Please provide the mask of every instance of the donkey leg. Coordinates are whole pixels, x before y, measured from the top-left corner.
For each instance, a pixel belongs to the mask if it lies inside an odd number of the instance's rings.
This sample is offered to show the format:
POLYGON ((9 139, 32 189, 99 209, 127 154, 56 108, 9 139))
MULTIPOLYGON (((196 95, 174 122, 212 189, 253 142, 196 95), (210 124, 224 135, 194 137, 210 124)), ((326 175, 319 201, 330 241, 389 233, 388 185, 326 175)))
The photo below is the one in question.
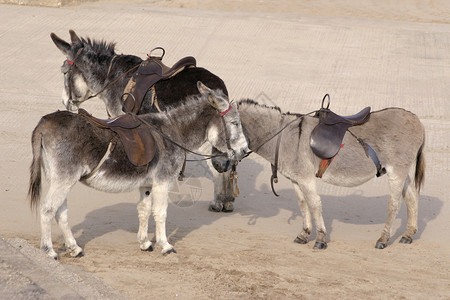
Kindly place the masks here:
POLYGON ((309 179, 303 179, 302 181, 298 181, 299 187, 303 194, 306 200, 309 209, 313 217, 314 221, 316 225, 316 231, 317 235, 316 240, 314 247, 316 249, 327 249, 327 243, 325 240, 326 234, 327 234, 323 219, 322 212, 322 205, 320 197, 317 193, 316 188, 316 183, 314 178, 309 179))
POLYGON ((64 187, 54 185, 50 185, 49 189, 43 203, 41 203, 40 208, 40 214, 41 236, 41 249, 51 257, 57 260, 58 256, 57 253, 54 251, 52 241, 52 221, 55 216, 57 211, 64 202, 71 187, 64 186, 64 187))
POLYGON ((139 221, 139 229, 137 234, 137 238, 140 246, 140 249, 144 251, 153 251, 153 247, 152 243, 148 237, 148 224, 149 218, 151 211, 152 206, 151 195, 151 188, 147 187, 142 187, 139 189, 140 193, 140 200, 137 206, 139 221))
POLYGON ((214 200, 210 204, 210 210, 218 212, 232 212, 234 209, 234 202, 235 198, 232 194, 232 189, 230 179, 229 181, 230 175, 230 170, 222 173, 217 172, 214 168, 210 162, 208 162, 208 166, 209 166, 214 177, 214 200))
POLYGON ((376 242, 375 248, 380 249, 384 249, 387 245, 387 243, 390 239, 392 223, 397 215, 400 207, 404 180, 400 180, 398 176, 392 175, 389 176, 390 193, 390 197, 388 203, 388 214, 384 229, 382 233, 380 238, 376 242))
POLYGON ((176 252, 172 245, 168 243, 166 233, 166 223, 168 200, 169 186, 170 186, 169 182, 165 183, 161 183, 153 186, 151 195, 152 199, 152 210, 156 228, 155 232, 156 240, 157 244, 162 247, 162 254, 176 253, 176 252))
POLYGON ((410 178, 408 174, 406 179, 402 193, 403 197, 404 197, 407 209, 407 226, 406 231, 401 238, 400 243, 410 244, 413 240, 412 237, 417 231, 418 207, 418 203, 419 195, 410 178))
POLYGON ((312 224, 311 215, 303 193, 300 188, 296 182, 292 181, 298 200, 298 203, 302 213, 303 219, 303 228, 302 232, 298 234, 299 235, 295 238, 294 242, 301 244, 306 244, 308 241, 309 236, 311 233, 312 228, 312 224))
POLYGON ((63 203, 59 208, 56 213, 55 217, 57 222, 61 229, 65 238, 65 243, 66 247, 69 251, 70 255, 73 257, 79 257, 83 256, 82 248, 78 246, 68 223, 68 216, 67 199, 65 199, 63 203))

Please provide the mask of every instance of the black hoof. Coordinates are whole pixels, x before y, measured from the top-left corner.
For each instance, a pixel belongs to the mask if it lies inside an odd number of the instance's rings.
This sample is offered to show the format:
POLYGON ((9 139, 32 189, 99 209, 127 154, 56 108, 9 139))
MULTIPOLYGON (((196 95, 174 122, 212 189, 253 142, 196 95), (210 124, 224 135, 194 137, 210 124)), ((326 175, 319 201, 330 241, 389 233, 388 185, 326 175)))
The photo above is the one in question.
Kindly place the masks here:
POLYGON ((84 252, 82 251, 76 255, 75 258, 80 258, 84 256, 84 252))
POLYGON ((141 251, 152 252, 154 250, 153 245, 151 245, 146 249, 141 249, 141 251))
POLYGON ((230 202, 224 202, 223 205, 222 212, 229 213, 229 212, 233 212, 234 208, 234 202, 228 201, 230 202))
POLYGON ((316 241, 313 248, 316 249, 326 249, 327 247, 327 243, 323 242, 316 241))
POLYGON ((209 207, 209 211, 216 212, 221 212, 223 208, 223 205, 221 204, 219 205, 215 203, 216 204, 211 204, 209 207))
POLYGON ((302 244, 306 244, 309 242, 305 239, 303 239, 297 236, 294 241, 295 243, 302 244))
POLYGON ((375 247, 377 249, 383 249, 387 246, 386 243, 384 243, 377 241, 375 247))
POLYGON ((407 238, 409 237, 402 236, 401 241, 400 239, 399 243, 406 244, 411 244, 413 240, 411 239, 413 238, 407 238))
POLYGON ((176 255, 177 251, 173 248, 164 253, 164 255, 169 255, 167 254, 175 253, 176 255))

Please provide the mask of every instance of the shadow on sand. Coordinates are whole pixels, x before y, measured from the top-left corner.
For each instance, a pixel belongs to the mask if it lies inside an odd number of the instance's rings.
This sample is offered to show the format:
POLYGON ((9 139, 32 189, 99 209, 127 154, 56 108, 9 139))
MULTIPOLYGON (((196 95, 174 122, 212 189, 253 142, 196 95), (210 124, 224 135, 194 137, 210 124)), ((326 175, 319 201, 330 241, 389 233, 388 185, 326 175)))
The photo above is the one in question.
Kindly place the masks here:
MULTIPOLYGON (((168 207, 167 234, 172 244, 182 240, 190 233, 201 227, 211 224, 222 218, 237 214, 248 218, 248 225, 257 226, 259 218, 270 218, 276 216, 283 210, 291 212, 290 217, 286 219, 287 224, 296 221, 299 233, 302 226, 302 218, 293 189, 286 189, 277 190, 281 197, 275 198, 267 184, 256 187, 256 177, 264 170, 260 164, 252 164, 252 168, 246 168, 242 172, 248 183, 241 186, 241 196, 235 201, 235 210, 230 213, 217 213, 208 211, 209 201, 198 201, 188 207, 180 207, 171 202, 168 207)), ((323 216, 329 239, 333 234, 333 221, 350 224, 361 225, 368 225, 379 224, 379 234, 383 229, 387 212, 389 195, 374 197, 365 197, 355 193, 342 197, 338 197, 326 195, 322 196, 323 216)), ((136 205, 132 203, 120 203, 92 211, 87 214, 84 221, 74 226, 73 231, 79 244, 82 248, 91 241, 106 234, 120 230, 137 233, 138 229, 138 222, 136 205)), ((439 215, 443 205, 442 201, 437 198, 421 195, 419 203, 418 231, 413 238, 420 238, 428 223, 439 215)), ((393 232, 389 245, 397 240, 405 231, 407 219, 404 201, 396 219, 401 219, 401 226, 393 232)), ((151 216, 149 226, 150 237, 154 236, 155 226, 151 216)), ((204 166, 200 166, 204 175, 202 181, 212 177, 204 166)), ((315 238, 315 226, 314 228, 310 240, 315 238)))

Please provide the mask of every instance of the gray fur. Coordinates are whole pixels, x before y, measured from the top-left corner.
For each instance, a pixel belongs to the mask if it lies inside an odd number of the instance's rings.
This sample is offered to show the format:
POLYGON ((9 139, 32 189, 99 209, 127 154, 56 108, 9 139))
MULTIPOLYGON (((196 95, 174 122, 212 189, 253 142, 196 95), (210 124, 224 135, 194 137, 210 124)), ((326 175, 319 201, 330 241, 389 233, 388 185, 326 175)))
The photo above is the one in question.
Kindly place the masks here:
MULTIPOLYGON (((109 143, 115 134, 111 131, 95 127, 82 116, 66 111, 59 111, 43 117, 33 132, 32 139, 33 159, 30 171, 30 180, 29 195, 32 207, 39 207, 41 219, 41 246, 51 257, 57 257, 52 245, 51 236, 51 222, 54 217, 64 233, 66 246, 73 258, 83 251, 77 244, 69 227, 67 211, 67 196, 71 188, 79 181, 95 189, 108 192, 125 192, 140 188, 141 197, 138 207, 140 224, 138 238, 142 250, 147 250, 152 246, 147 233, 149 215, 152 211, 156 224, 156 239, 163 253, 170 253, 174 248, 166 241, 165 224, 169 189, 183 162, 184 150, 153 132, 157 147, 156 155, 148 166, 136 167, 128 159, 120 141, 116 147, 97 172, 88 179, 84 179, 98 164, 105 153, 109 143), (39 198, 41 171, 41 165, 50 184, 47 195, 41 203, 39 198)), ((211 90, 199 82, 198 86, 202 93, 199 97, 191 97, 185 104, 169 110, 165 113, 157 113, 141 115, 143 120, 158 127, 160 131, 182 144, 187 148, 194 150, 209 142, 222 152, 228 153, 228 157, 240 160, 247 150, 247 144, 242 129, 237 111, 234 107, 223 117, 230 136, 230 142, 232 150, 228 150, 223 131, 223 125, 218 113, 223 111, 229 107, 228 99, 222 93, 211 90)))
MULTIPOLYGON (((408 212, 407 229, 402 238, 412 242, 412 236, 417 230, 417 220, 419 191, 424 179, 425 163, 423 153, 425 138, 424 128, 417 116, 410 112, 400 108, 388 108, 383 110, 372 112, 368 122, 360 126, 355 126, 350 129, 354 134, 361 138, 375 150, 382 165, 386 169, 390 188, 390 195, 387 221, 377 245, 384 248, 390 237, 391 226, 399 210, 401 198, 405 199, 408 212), (415 166, 415 187, 412 183, 409 172, 415 166)), ((284 114, 284 125, 295 119, 299 120, 294 122, 283 131, 279 154, 279 171, 293 183, 304 219, 303 229, 297 238, 297 242, 306 242, 312 229, 311 213, 316 224, 317 236, 316 243, 326 247, 325 237, 326 231, 322 216, 322 204, 316 189, 316 180, 315 176, 321 159, 314 155, 309 144, 311 132, 318 123, 317 118, 295 114, 284 114)), ((344 145, 324 174, 322 180, 335 185, 351 187, 359 185, 375 177, 376 173, 376 168, 373 162, 365 153, 362 147, 351 134, 346 133, 343 141, 344 145)), ((260 105, 250 100, 245 100, 237 104, 243 126, 251 149, 280 128, 280 121, 282 114, 279 109, 260 105)), ((276 144, 276 137, 255 152, 273 164, 276 144)))
MULTIPOLYGON (((56 46, 68 60, 74 60, 74 65, 70 66, 65 61, 62 68, 64 76, 63 104, 70 110, 77 110, 81 103, 106 87, 98 96, 105 104, 108 115, 114 117, 123 113, 121 99, 125 87, 133 73, 131 72, 122 77, 121 76, 135 66, 141 63, 142 59, 133 55, 116 54, 115 49, 115 44, 111 43, 78 37, 74 30, 69 30, 71 41, 69 44, 52 32, 51 37, 56 46), (116 82, 110 85, 116 78, 121 78, 116 82), (72 71, 66 72, 70 67, 72 71)), ((187 97, 199 94, 196 85, 197 81, 201 81, 211 88, 220 91, 226 95, 228 94, 224 82, 217 76, 203 68, 187 68, 171 79, 158 82, 155 86, 156 93, 158 98, 158 105, 164 112, 168 107, 180 105, 185 102, 187 97)), ((232 211, 234 200, 229 183, 229 171, 221 174, 214 171, 214 167, 208 163, 214 177, 214 183, 215 196, 210 208, 215 211, 232 211)), ((156 108, 152 103, 152 92, 148 91, 143 101, 140 113, 157 112, 156 108)), ((211 146, 208 150, 212 152, 211 146)))

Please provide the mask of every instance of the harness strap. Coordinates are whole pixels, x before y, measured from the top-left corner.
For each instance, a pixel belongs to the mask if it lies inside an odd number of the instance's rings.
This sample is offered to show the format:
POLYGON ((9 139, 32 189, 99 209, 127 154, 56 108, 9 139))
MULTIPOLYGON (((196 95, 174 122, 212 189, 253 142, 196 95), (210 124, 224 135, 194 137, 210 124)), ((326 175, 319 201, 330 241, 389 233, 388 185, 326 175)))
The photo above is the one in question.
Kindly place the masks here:
POLYGON ((136 69, 139 65, 136 65, 124 73, 122 74, 112 81, 104 86, 100 91, 93 95, 89 96, 86 100, 81 101, 77 101, 81 103, 97 96, 103 92, 109 87, 117 82, 122 78, 128 74, 129 73, 136 69))
POLYGON ((184 174, 186 166, 187 158, 186 159, 187 155, 185 150, 185 152, 184 161, 181 169, 179 173, 178 181, 179 179, 179 181, 183 181, 183 180, 185 176, 184 174))
POLYGON ((83 180, 87 180, 93 176, 101 167, 106 160, 113 151, 117 143, 118 139, 118 135, 115 135, 113 139, 110 142, 106 151, 104 155, 98 164, 90 173, 86 175, 81 178, 83 180))
POLYGON ((377 172, 376 176, 379 177, 385 174, 386 172, 385 168, 381 166, 381 164, 375 152, 372 147, 361 138, 355 135, 352 131, 348 130, 352 136, 354 136, 362 146, 364 149, 367 157, 370 157, 376 166, 377 172))
MULTIPOLYGON (((347 130, 348 132, 357 139, 357 140, 363 148, 365 152, 367 157, 371 158, 375 165, 377 170, 376 176, 379 177, 385 174, 387 170, 383 167, 382 167, 380 162, 375 152, 372 147, 361 138, 357 136, 352 132, 348 129, 347 130)), ((336 156, 337 154, 336 155, 329 159, 322 159, 319 165, 319 168, 316 174, 316 177, 321 178, 328 167, 336 156)), ((341 148, 345 145, 341 144, 340 148, 341 148)))
POLYGON ((230 183, 232 191, 232 196, 236 198, 237 197, 238 197, 240 192, 239 189, 237 182, 238 176, 238 174, 236 170, 236 164, 233 164, 232 169, 230 172, 230 183))
MULTIPOLYGON (((331 158, 327 159, 322 159, 319 165, 319 168, 315 176, 319 178, 323 178, 322 177, 324 173, 327 169, 335 157, 336 157, 337 153, 336 154, 336 155, 331 158)), ((344 145, 345 144, 341 144, 339 149, 343 147, 344 145)), ((338 152, 339 154, 339 151, 338 152)))
MULTIPOLYGON (((271 182, 271 187, 273 194, 277 197, 279 197, 279 194, 277 194, 274 188, 274 183, 278 183, 277 171, 278 167, 279 154, 280 142, 281 144, 282 131, 279 132, 277 139, 275 153, 275 157, 274 164, 271 164, 272 171, 271 182)), ((281 115, 281 117, 279 126, 281 129, 284 119, 284 115, 281 115)))
POLYGON ((231 110, 232 106, 231 105, 228 107, 229 108, 224 111, 220 113, 221 118, 223 116, 231 110))

